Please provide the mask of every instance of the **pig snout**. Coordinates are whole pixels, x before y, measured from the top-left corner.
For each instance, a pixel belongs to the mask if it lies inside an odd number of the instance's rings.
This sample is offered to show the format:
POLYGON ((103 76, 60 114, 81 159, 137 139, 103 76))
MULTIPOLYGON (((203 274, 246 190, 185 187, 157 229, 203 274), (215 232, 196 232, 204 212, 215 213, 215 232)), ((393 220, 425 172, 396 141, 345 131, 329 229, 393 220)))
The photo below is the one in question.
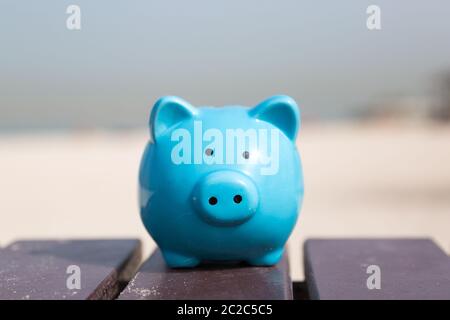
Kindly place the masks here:
POLYGON ((220 226, 235 226, 243 223, 251 218, 257 210, 259 203, 259 199, 258 190, 254 182, 248 176, 236 171, 224 170, 210 173, 203 177, 195 186, 192 199, 196 210, 204 221, 210 224, 220 226))

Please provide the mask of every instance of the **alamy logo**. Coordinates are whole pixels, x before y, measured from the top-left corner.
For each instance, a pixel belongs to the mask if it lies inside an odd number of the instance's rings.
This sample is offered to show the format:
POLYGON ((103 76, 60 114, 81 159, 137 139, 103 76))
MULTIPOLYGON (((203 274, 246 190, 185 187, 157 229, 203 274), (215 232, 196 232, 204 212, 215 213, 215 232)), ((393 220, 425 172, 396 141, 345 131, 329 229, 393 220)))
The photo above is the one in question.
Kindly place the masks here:
POLYGON ((66 280, 66 285, 67 289, 72 290, 81 289, 81 270, 79 266, 77 265, 69 265, 66 270, 66 273, 69 275, 66 280))
POLYGON ((66 26, 68 30, 81 30, 81 10, 79 6, 77 5, 69 5, 66 10, 66 13, 69 14, 69 15, 66 21, 66 26))
POLYGON ((171 154, 171 159, 173 163, 177 165, 186 164, 204 164, 208 165, 219 164, 225 164, 229 165, 238 164, 249 164, 260 165, 260 171, 261 175, 274 175, 278 173, 279 167, 279 129, 256 129, 252 128, 246 129, 226 129, 224 134, 221 130, 213 128, 208 129, 203 132, 202 121, 194 121, 194 128, 193 137, 189 130, 182 128, 175 129, 171 135, 171 141, 176 143, 172 149, 171 154))
POLYGON ((367 278, 366 285, 369 290, 377 289, 381 289, 381 270, 379 266, 377 265, 369 265, 366 270, 366 273, 371 275, 367 278))
POLYGON ((368 15, 366 22, 367 29, 372 31, 373 30, 381 30, 381 10, 379 6, 375 5, 371 5, 367 7, 366 12, 368 15))

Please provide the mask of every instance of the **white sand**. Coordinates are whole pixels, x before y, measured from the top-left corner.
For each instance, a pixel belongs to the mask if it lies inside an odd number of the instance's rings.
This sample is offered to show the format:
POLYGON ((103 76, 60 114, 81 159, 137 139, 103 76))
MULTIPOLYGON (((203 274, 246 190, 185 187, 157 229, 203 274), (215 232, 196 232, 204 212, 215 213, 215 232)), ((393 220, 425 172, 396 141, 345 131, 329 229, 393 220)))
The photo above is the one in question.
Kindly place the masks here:
MULTIPOLYGON (((450 252, 450 128, 423 124, 344 124, 312 124, 303 127, 299 141, 299 148, 303 160, 305 180, 305 199, 299 222, 289 243, 292 274, 295 279, 302 279, 301 245, 306 237, 432 237, 445 251, 450 252)), ((91 132, 67 134, 28 134, 0 136, 0 244, 5 245, 10 241, 20 238, 71 238, 140 237, 144 242, 146 255, 154 246, 139 219, 137 200, 137 177, 139 161, 147 138, 147 131, 128 132, 91 132)))

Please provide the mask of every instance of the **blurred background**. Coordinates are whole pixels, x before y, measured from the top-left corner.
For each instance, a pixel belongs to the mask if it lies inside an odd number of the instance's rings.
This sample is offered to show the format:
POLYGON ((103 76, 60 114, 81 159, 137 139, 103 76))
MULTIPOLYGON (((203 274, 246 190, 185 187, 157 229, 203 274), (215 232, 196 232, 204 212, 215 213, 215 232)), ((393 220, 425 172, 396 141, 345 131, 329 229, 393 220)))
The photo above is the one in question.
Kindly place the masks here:
POLYGON ((137 176, 140 157, 148 137, 148 115, 154 100, 163 95, 179 95, 196 106, 238 104, 252 106, 270 95, 282 93, 292 96, 301 106, 302 128, 297 142, 303 161, 305 180, 305 199, 298 224, 289 243, 293 279, 302 279, 302 242, 309 237, 431 237, 445 250, 450 252, 450 1, 361 1, 191 1, 46 1, 0 0, 0 246, 18 238, 141 237, 147 254, 154 246, 140 222, 137 199, 137 176), (66 8, 73 3, 81 8, 81 30, 68 30, 66 8), (381 30, 369 30, 366 25, 368 5, 380 6, 381 30))

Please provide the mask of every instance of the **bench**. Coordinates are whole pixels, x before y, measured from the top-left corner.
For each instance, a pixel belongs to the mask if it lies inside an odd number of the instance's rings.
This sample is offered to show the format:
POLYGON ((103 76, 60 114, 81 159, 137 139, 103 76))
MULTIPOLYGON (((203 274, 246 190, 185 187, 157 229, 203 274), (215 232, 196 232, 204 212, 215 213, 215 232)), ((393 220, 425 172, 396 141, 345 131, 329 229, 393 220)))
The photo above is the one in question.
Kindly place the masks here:
POLYGON ((275 267, 255 267, 243 264, 208 264, 192 269, 168 269, 159 250, 155 250, 148 259, 142 262, 140 241, 136 239, 106 239, 101 240, 75 240, 61 241, 55 240, 17 241, 0 250, 0 299, 82 299, 97 300, 101 299, 140 300, 183 299, 248 299, 271 300, 312 299, 450 299, 450 259, 433 241, 426 239, 309 239, 304 245, 305 282, 291 282, 287 253, 275 267), (380 276, 381 288, 370 287, 370 278, 380 276))
POLYGON ((305 241, 304 248, 305 277, 311 299, 435 299, 450 299, 450 257, 432 241, 428 239, 339 239, 329 240, 313 239, 305 241), (373 284, 374 276, 379 278, 378 288, 373 284))
POLYGON ((139 240, 133 239, 118 239, 114 240, 28 241, 17 241, 0 250, 0 299, 90 299, 94 300, 115 298, 135 274, 141 260, 141 244, 139 240), (68 287, 67 282, 73 272, 71 265, 80 270, 80 289, 68 287))

